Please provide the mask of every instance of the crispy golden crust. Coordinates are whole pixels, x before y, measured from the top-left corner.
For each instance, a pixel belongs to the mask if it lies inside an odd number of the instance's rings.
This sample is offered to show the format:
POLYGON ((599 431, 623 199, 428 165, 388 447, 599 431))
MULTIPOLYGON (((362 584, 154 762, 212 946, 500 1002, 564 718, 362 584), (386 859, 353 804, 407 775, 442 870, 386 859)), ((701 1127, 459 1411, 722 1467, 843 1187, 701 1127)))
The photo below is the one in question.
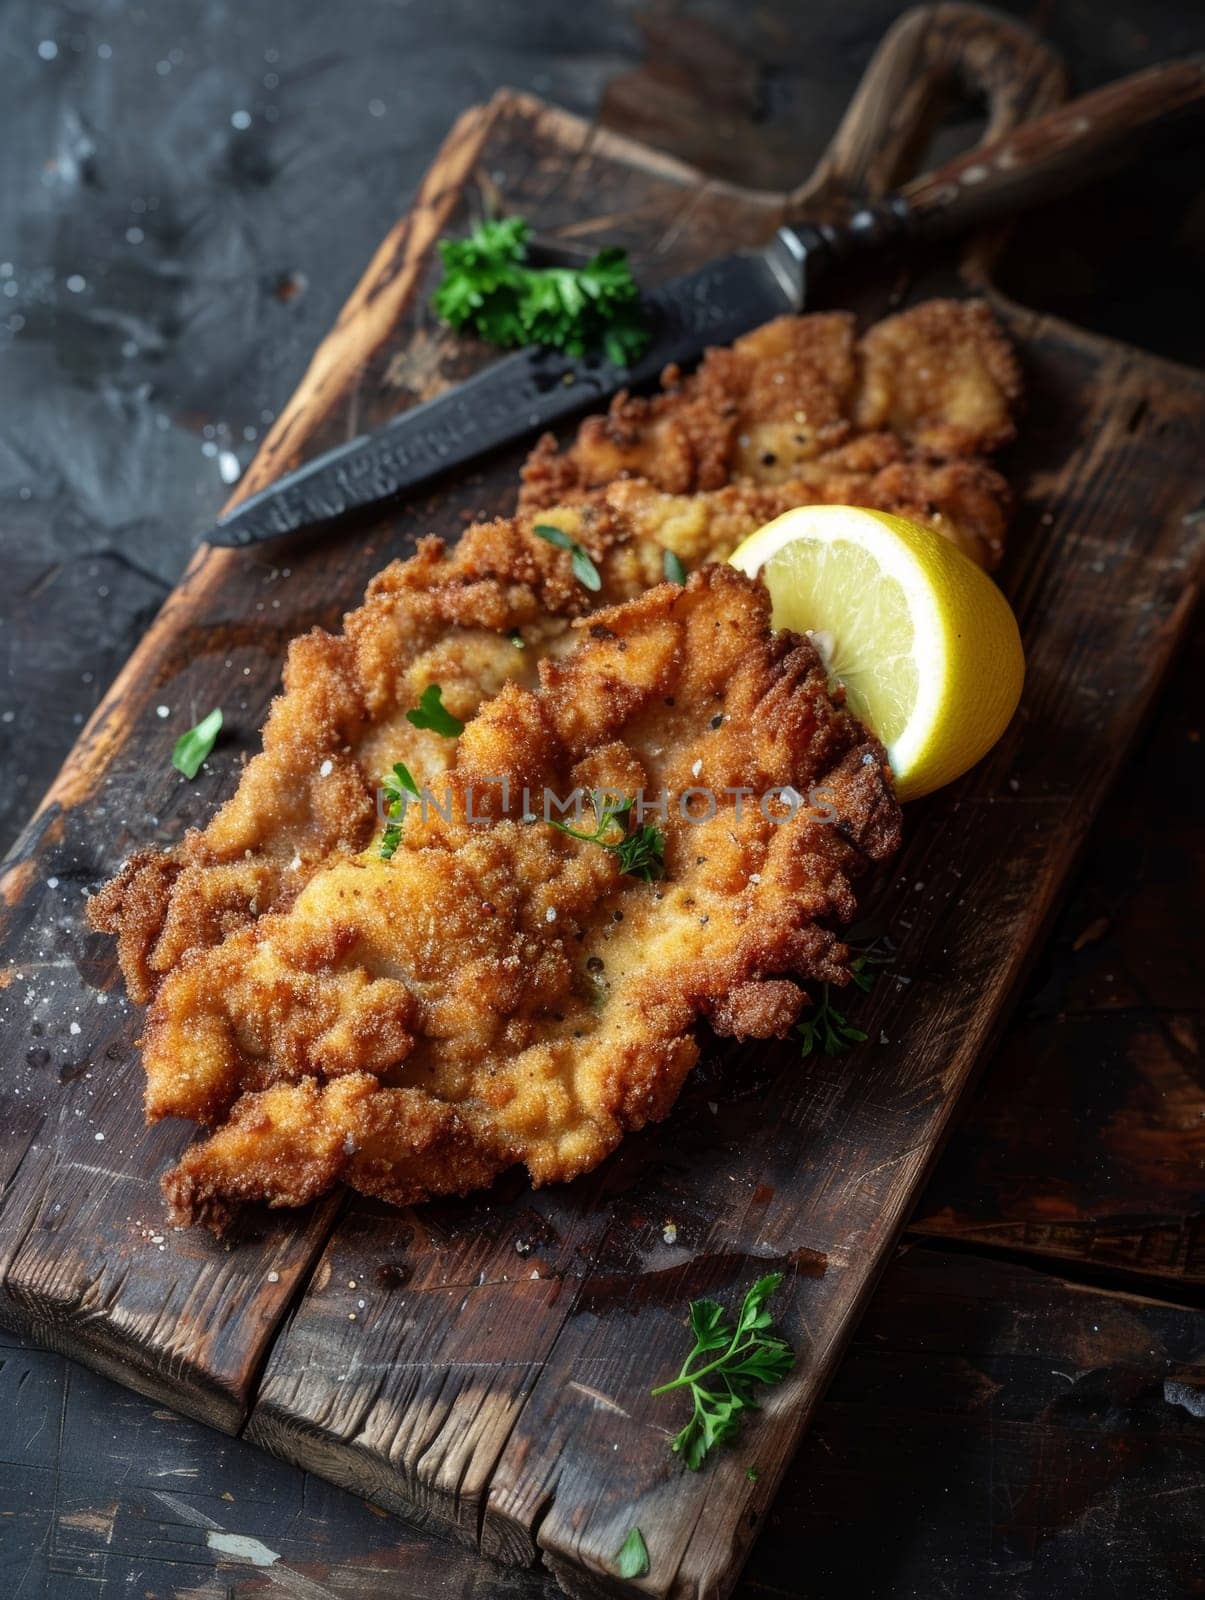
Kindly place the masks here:
POLYGON ((928 452, 947 457, 990 452, 1014 437, 1011 411, 1020 396, 1021 384, 1016 358, 983 302, 934 300, 872 326, 861 342, 862 376, 855 413, 859 427, 869 430, 888 428, 928 452))
POLYGON ((410 807, 397 854, 337 858, 315 875, 290 908, 190 956, 166 979, 149 1013, 144 1047, 150 1116, 177 1114, 222 1126, 189 1152, 167 1184, 177 1217, 220 1219, 228 1202, 252 1197, 290 1205, 339 1179, 399 1203, 479 1186, 520 1161, 538 1183, 574 1177, 602 1160, 626 1131, 665 1116, 697 1054, 695 1019, 742 1037, 783 1033, 798 1013, 801 992, 784 974, 841 983, 849 973, 836 928, 854 912, 852 878, 896 847, 900 819, 881 747, 830 696, 823 667, 809 641, 770 632, 767 592, 726 566, 706 566, 684 587, 665 584, 577 625, 578 649, 542 665, 536 692, 511 683, 467 725, 446 778, 451 817, 410 807), (530 791, 668 794, 665 881, 645 883, 622 873, 613 853, 522 817, 524 786, 530 791), (681 815, 680 796, 694 786, 715 796, 715 815, 694 824, 681 815), (797 807, 762 798, 785 786, 811 799, 797 807))
POLYGON ((980 458, 1012 437, 1011 411, 1020 393, 1019 374, 1010 348, 984 303, 934 300, 885 320, 857 340, 852 316, 842 313, 780 318, 736 341, 731 348, 711 350, 690 377, 668 368, 661 393, 646 399, 619 394, 606 414, 586 419, 572 444, 562 453, 551 436, 543 439, 524 468, 521 509, 553 506, 624 476, 644 479, 662 491, 680 495, 713 490, 733 482, 801 486, 790 504, 820 500, 870 505, 937 523, 985 566, 998 561, 1007 499, 1003 483, 980 458), (956 463, 966 470, 955 478, 939 470, 956 463), (894 481, 874 481, 887 466, 895 469, 894 481), (968 501, 965 533, 959 507, 965 494, 968 501))
MULTIPOLYGON (((607 946, 652 976, 648 948, 668 948, 684 926, 676 899, 617 878, 610 854, 498 816, 488 834, 439 823, 420 836, 408 820, 405 848, 388 866, 366 850, 379 830, 375 790, 397 760, 431 786, 497 770, 536 785, 547 772, 636 789, 650 774, 652 728, 676 760, 695 733, 641 711, 649 727, 628 725, 643 692, 631 673, 674 628, 674 592, 655 591, 669 549, 692 571, 725 558, 756 527, 799 503, 861 503, 927 521, 988 567, 1001 552, 1008 492, 977 451, 1006 438, 1017 376, 986 309, 938 301, 884 322, 858 342, 845 315, 782 319, 707 357, 695 377, 667 374, 667 392, 651 401, 619 399, 606 418, 589 418, 564 454, 546 441, 529 458, 518 516, 471 527, 451 552, 433 538, 377 576, 337 637, 316 630, 293 643, 258 755, 214 820, 169 852, 140 851, 90 903, 92 925, 115 934, 130 997, 153 1006, 147 1021, 148 1115, 180 1113, 220 1128, 170 1179, 176 1214, 216 1219, 249 1194, 290 1205, 342 1178, 395 1200, 470 1188, 521 1159, 539 1181, 585 1169, 628 1128, 666 1111, 696 1053, 690 1025, 701 1014, 720 1032, 770 1038, 792 1025, 803 996, 786 972, 842 978, 831 929, 853 910, 842 849, 873 859, 891 849, 899 819, 876 761, 841 774, 841 825, 777 886, 783 912, 799 919, 789 937, 735 945, 721 962, 716 931, 731 932, 749 884, 748 863, 731 865, 707 921, 710 957, 693 950, 682 974, 640 991, 640 1021, 601 1038, 591 1022, 589 1051, 547 1031, 581 1008, 580 977, 562 934, 572 924, 584 946, 608 895, 634 896, 651 914, 604 926, 607 946), (468 728, 458 744, 412 726, 405 715, 432 682, 468 728), (602 577, 597 595, 578 583, 567 554, 533 533, 534 524, 554 524, 587 549, 602 577), (588 612, 627 603, 617 627, 638 629, 620 652, 601 634, 572 656, 588 612), (414 948, 415 907, 438 908, 446 958, 414 948), (512 1060, 538 1046, 529 1078, 516 1086, 512 1060), (542 895, 562 926, 527 923, 542 895)), ((761 620, 753 657, 765 670, 743 713, 773 727, 772 707, 820 708, 820 681, 787 696, 761 620)), ((749 601, 727 580, 707 577, 688 602, 722 632, 750 624, 749 601)), ((753 750, 732 734, 715 743, 733 783, 749 783, 753 750)), ((835 753, 778 744, 768 771, 800 759, 808 770, 829 770, 835 753)), ((692 661, 654 662, 649 671, 698 675, 713 655, 693 630, 692 661)), ((722 839, 707 850, 708 873, 731 853, 722 839)), ((783 710, 773 714, 800 739, 802 726, 783 710)), ((778 926, 759 898, 757 922, 778 926)))

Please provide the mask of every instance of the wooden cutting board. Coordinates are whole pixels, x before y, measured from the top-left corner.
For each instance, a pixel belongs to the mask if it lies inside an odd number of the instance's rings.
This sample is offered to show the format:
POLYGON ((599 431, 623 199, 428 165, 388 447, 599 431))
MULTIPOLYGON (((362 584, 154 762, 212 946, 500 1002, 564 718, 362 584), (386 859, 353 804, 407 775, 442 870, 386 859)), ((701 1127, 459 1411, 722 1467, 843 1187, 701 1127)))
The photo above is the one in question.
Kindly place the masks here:
MULTIPOLYGON (((513 1563, 546 1560, 570 1594, 631 1592, 614 1577, 615 1554, 632 1525, 641 1527, 653 1561, 643 1591, 668 1596, 725 1594, 1024 968, 1088 827, 1151 701, 1195 599, 1205 521, 1196 469, 1205 405, 1201 376, 1023 310, 987 290, 1022 356, 1029 399, 1021 439, 1005 465, 1020 500, 1003 580, 1021 619, 1029 665, 1023 708, 1000 746, 960 784, 908 809, 905 848, 887 876, 874 917, 900 947, 896 965, 857 1010, 870 1042, 845 1058, 802 1061, 790 1044, 711 1047, 669 1122, 631 1139, 594 1175, 542 1192, 507 1178, 486 1195, 401 1212, 336 1196, 302 1214, 252 1216, 233 1242, 165 1228, 157 1178, 192 1136, 184 1124, 142 1127, 137 1015, 122 1001, 111 944, 84 929, 83 896, 148 837, 167 842, 210 815, 254 746, 289 638, 317 622, 334 627, 376 569, 432 529, 452 538, 472 515, 512 504, 521 452, 502 455, 369 530, 339 540, 199 555, 85 731, 4 871, 0 1013, 0 1316, 10 1326, 177 1407, 513 1563), (733 1303, 754 1277, 776 1267, 788 1275, 775 1310, 800 1359, 737 1444, 696 1475, 685 1474, 666 1448, 682 1407, 648 1397, 686 1353, 685 1304, 705 1292, 733 1303), (231 732, 191 786, 168 766, 175 735, 217 703, 231 732)), ((526 213, 542 236, 625 245, 650 284, 766 233, 789 212, 884 189, 930 118, 940 86, 954 78, 987 97, 993 134, 1060 95, 1058 66, 1028 34, 986 13, 948 5, 907 15, 887 39, 816 177, 790 198, 736 190, 525 96, 506 92, 456 124, 408 216, 390 233, 244 482, 246 494, 302 459, 459 379, 491 355, 438 329, 427 310, 434 240, 498 206, 526 213)), ((966 284, 950 258, 841 285, 840 301, 868 316, 966 284)), ((983 249, 960 272, 982 277, 983 249)))

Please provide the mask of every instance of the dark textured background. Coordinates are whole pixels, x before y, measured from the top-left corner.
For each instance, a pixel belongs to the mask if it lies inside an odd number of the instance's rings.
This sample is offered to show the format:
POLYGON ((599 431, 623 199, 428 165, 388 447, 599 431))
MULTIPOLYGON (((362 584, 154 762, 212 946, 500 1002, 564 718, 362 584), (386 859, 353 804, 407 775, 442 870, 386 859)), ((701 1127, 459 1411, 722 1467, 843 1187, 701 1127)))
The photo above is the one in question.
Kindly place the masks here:
MULTIPOLYGON (((8 845, 284 401, 386 228, 397 218, 456 112, 508 82, 609 122, 727 177, 771 186, 799 181, 817 158, 878 38, 900 9, 870 0, 565 5, 564 0, 268 0, 61 4, 5 0, 0 15, 0 635, 0 849, 8 845)), ((13 1347, 0 1350, 6 1438, 0 1463, 0 1593, 28 1597, 295 1594, 307 1597, 542 1594, 541 1580, 500 1575, 241 1445, 185 1423, 57 1358, 13 1347), (258 1537, 285 1558, 262 1572, 221 1530, 258 1537)), ((1054 1597, 1194 1593, 1200 1566, 1167 1557, 1167 1539, 1192 1556, 1192 1501, 1148 1506, 1177 1455, 1184 1411, 1138 1418, 1157 1444, 1153 1483, 1049 1539, 1000 1540, 996 1449, 962 1458, 928 1435, 928 1491, 918 1492, 907 1428, 867 1425, 861 1385, 883 1327, 908 1326, 922 1350, 949 1313, 918 1300, 917 1269, 901 1264, 887 1281, 785 1496, 802 1506, 821 1451, 850 1451, 850 1495, 818 1519, 802 1510, 765 1536, 749 1572, 749 1592, 1054 1597), (868 1504, 856 1457, 865 1448, 885 1465, 868 1504), (880 1529, 873 1553, 859 1544, 868 1515, 880 1529)), ((1199 151, 1168 155, 1018 226, 997 276, 1017 298, 1185 361, 1205 363, 1205 321, 1199 313, 1205 234, 1199 151)), ((1199 5, 1046 0, 1022 12, 1062 51, 1080 89, 1205 43, 1199 5)), ((1191 678, 1186 670, 1156 733, 1199 794, 1200 762, 1183 737, 1191 678)), ((1030 1290, 997 1265, 973 1292, 1022 1299, 1030 1290)), ((1164 1340, 1188 1360, 1194 1337, 1177 1321, 1164 1340)), ((966 1398, 950 1393, 950 1439, 958 1437, 966 1398)), ((1048 960, 1028 1001, 1040 1009, 1052 979, 1048 960)), ((941 1403, 928 1396, 925 1427, 941 1429, 941 1403)))

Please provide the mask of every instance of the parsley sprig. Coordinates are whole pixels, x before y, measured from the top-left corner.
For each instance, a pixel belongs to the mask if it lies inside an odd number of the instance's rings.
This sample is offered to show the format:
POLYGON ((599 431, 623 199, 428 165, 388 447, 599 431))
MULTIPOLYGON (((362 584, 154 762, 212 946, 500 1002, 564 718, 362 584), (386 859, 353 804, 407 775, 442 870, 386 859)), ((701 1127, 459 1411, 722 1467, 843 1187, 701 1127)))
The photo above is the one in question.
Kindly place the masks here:
POLYGON ((455 329, 469 327, 486 341, 505 348, 536 344, 554 347, 577 357, 601 348, 609 361, 629 367, 647 347, 650 335, 624 250, 602 249, 581 268, 531 266, 527 260, 528 223, 518 216, 480 223, 466 239, 443 239, 438 245, 445 273, 431 301, 438 316, 455 329))
POLYGON ((773 1321, 766 1304, 782 1282, 782 1273, 773 1273, 758 1280, 746 1293, 735 1327, 726 1323, 724 1308, 712 1299, 701 1299, 690 1304, 690 1321, 695 1343, 676 1378, 652 1390, 654 1396, 687 1387, 693 1404, 691 1418, 671 1442, 671 1449, 681 1456, 688 1470, 698 1471, 711 1450, 730 1440, 739 1428, 742 1412, 757 1409, 756 1392, 758 1386, 779 1383, 791 1368, 795 1356, 786 1341, 769 1330, 773 1321))
MULTIPOLYGON (((832 985, 820 984, 819 995, 812 1010, 798 1028, 802 1043, 802 1056, 806 1058, 818 1050, 830 1057, 843 1054, 855 1044, 865 1042, 868 1035, 849 1020, 832 1002, 832 985)), ((889 942, 884 939, 871 941, 850 964, 851 980, 860 991, 869 992, 877 976, 877 968, 891 963, 894 953, 889 942)))
POLYGON ((557 547, 570 553, 573 573, 585 588, 593 592, 601 590, 601 577, 595 564, 583 546, 558 527, 546 524, 535 524, 531 530, 534 534, 557 547))
POLYGON ((404 805, 406 798, 420 798, 419 790, 407 767, 402 762, 394 763, 392 771, 394 782, 385 786, 383 791, 387 804, 387 813, 390 819, 384 831, 379 851, 380 858, 390 860, 401 842, 404 805))
POLYGON ((615 855, 622 873, 647 881, 659 880, 664 874, 664 835, 654 825, 645 825, 630 833, 626 831, 626 826, 634 801, 629 798, 615 808, 605 806, 593 832, 579 830, 558 819, 547 818, 551 825, 567 835, 584 842, 597 844, 615 855), (618 823, 625 831, 618 839, 610 840, 604 837, 613 823, 618 823))

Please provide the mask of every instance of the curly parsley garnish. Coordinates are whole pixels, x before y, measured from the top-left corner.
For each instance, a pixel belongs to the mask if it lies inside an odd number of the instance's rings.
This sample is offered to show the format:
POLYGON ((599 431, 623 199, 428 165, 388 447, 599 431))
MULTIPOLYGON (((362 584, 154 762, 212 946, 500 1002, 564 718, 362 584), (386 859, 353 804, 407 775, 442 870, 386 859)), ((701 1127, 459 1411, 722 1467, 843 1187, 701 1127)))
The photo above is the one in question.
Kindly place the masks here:
MULTIPOLYGON (((802 1041, 802 1056, 806 1058, 818 1050, 831 1057, 845 1053, 855 1044, 865 1042, 868 1036, 832 1004, 832 985, 821 984, 819 995, 811 1012, 798 1028, 802 1041)), ((869 992, 877 976, 876 968, 889 964, 893 958, 891 946, 887 940, 874 940, 850 964, 851 980, 861 992, 869 992)))
POLYGON ((223 714, 221 708, 215 708, 200 722, 181 736, 175 743, 171 760, 173 767, 191 781, 211 752, 223 724, 223 714))
POLYGON ((601 578, 597 568, 586 550, 561 529, 553 525, 537 524, 531 529, 534 534, 561 549, 570 552, 573 573, 588 591, 597 592, 601 589, 601 578))
POLYGON ((650 339, 638 291, 622 249, 602 249, 581 268, 531 266, 527 261, 528 223, 519 216, 480 223, 466 239, 443 239, 438 245, 445 273, 431 301, 438 316, 455 329, 468 327, 487 342, 506 348, 542 344, 579 357, 601 348, 610 362, 629 367, 645 350, 650 339))
POLYGON ((685 585, 687 575, 686 570, 681 560, 674 551, 666 548, 663 552, 663 572, 666 580, 680 585, 685 585))
POLYGON ((394 764, 392 771, 394 783, 385 785, 384 794, 387 804, 387 813, 391 820, 386 826, 379 849, 381 859, 390 860, 400 844, 402 833, 402 821, 405 799, 410 798, 418 799, 420 795, 417 785, 405 765, 400 762, 394 764))
POLYGON ((415 728, 428 729, 446 737, 455 738, 463 732, 464 723, 448 711, 442 704, 442 690, 439 684, 430 684, 422 693, 418 707, 407 711, 406 718, 415 728))
POLYGON ((779 1335, 769 1332, 773 1320, 765 1305, 783 1281, 781 1272, 760 1278, 746 1293, 735 1327, 726 1323, 724 1308, 710 1298, 696 1301, 690 1305, 690 1322, 695 1342, 677 1378, 651 1391, 654 1397, 684 1387, 691 1393, 692 1417, 671 1442, 671 1448, 691 1471, 699 1470, 710 1451, 730 1440, 738 1430, 742 1412, 757 1409, 756 1387, 775 1384, 784 1378, 795 1360, 790 1346, 779 1335))
POLYGON ((574 828, 559 819, 547 818, 551 825, 567 835, 584 842, 598 844, 615 855, 622 873, 647 881, 659 880, 664 874, 664 836, 655 826, 645 825, 630 833, 626 832, 626 824, 634 802, 627 798, 618 808, 605 807, 594 831, 589 833, 574 828), (609 840, 604 837, 613 823, 618 823, 625 831, 619 839, 609 840))

